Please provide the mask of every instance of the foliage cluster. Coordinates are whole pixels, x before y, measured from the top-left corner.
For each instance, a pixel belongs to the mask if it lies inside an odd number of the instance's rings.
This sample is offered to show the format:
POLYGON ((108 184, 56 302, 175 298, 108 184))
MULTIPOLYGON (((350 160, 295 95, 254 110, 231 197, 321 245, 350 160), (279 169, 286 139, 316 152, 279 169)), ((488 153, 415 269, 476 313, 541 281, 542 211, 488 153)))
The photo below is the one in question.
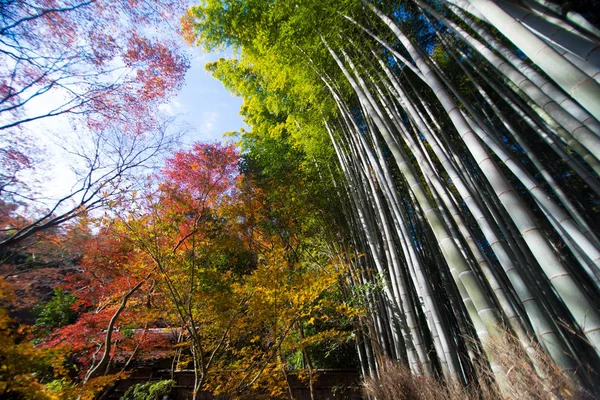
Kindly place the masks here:
POLYGON ((172 380, 165 380, 163 381, 149 382, 137 384, 129 388, 121 398, 121 400, 161 400, 163 396, 168 395, 171 389, 176 382, 172 380))
POLYGON ((44 304, 40 304, 36 309, 38 316, 35 322, 35 326, 40 329, 46 331, 73 323, 77 318, 77 311, 73 307, 77 301, 77 298, 72 294, 66 292, 60 288, 56 288, 51 299, 44 304))
POLYGON ((356 361, 340 355, 349 350, 353 353, 353 318, 360 310, 344 305, 344 262, 333 252, 320 216, 319 202, 309 201, 310 194, 303 185, 305 173, 291 147, 269 156, 283 158, 278 167, 270 160, 273 170, 267 171, 260 166, 264 161, 249 151, 241 163, 234 146, 196 143, 190 150, 180 150, 167 160, 164 169, 149 177, 145 186, 115 202, 110 213, 100 219, 72 226, 89 234, 64 236, 82 240, 77 270, 72 270, 50 300, 40 305, 36 332, 39 352, 63 348, 61 363, 69 366, 67 376, 49 375, 47 380, 33 380, 48 392, 77 393, 85 397, 113 382, 135 362, 173 358, 173 369, 193 369, 197 371, 196 392, 206 391, 232 396, 279 396, 286 391, 284 369, 292 365, 288 360, 300 358, 301 362, 293 367, 314 369, 356 361))
POLYGON ((44 383, 55 378, 68 377, 68 371, 65 367, 64 360, 67 350, 59 347, 55 348, 41 349, 35 347, 31 341, 32 336, 30 327, 21 325, 14 319, 10 317, 6 309, 14 295, 11 288, 4 279, 0 279, 0 397, 8 399, 56 399, 61 398, 54 395, 53 391, 46 388, 44 383))

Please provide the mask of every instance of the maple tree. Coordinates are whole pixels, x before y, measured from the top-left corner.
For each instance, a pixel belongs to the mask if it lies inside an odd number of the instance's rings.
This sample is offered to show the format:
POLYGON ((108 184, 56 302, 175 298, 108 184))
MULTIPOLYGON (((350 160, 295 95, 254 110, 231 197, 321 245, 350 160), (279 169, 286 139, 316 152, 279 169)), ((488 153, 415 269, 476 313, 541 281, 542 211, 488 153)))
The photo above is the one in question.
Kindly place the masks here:
POLYGON ((96 1, 49 0, 33 3, 3 2, 0 17, 0 156, 2 163, 0 169, 1 247, 12 246, 39 231, 63 223, 84 211, 104 205, 123 184, 128 172, 143 165, 171 144, 174 135, 165 131, 171 121, 160 116, 157 107, 178 92, 189 64, 180 44, 168 38, 167 32, 175 30, 172 23, 183 10, 184 4, 178 0, 157 3, 153 1, 96 1), (62 142, 67 132, 74 131, 82 145, 66 144, 64 150, 70 156, 78 180, 71 191, 50 202, 25 183, 23 171, 31 174, 42 157, 27 132, 32 122, 60 117, 61 137, 56 140, 62 142), (27 218, 23 219, 24 212, 15 213, 15 208, 28 206, 27 218))
MULTIPOLYGON (((158 325, 158 321, 165 318, 162 311, 162 298, 155 290, 155 283, 151 274, 142 266, 136 265, 138 261, 132 251, 131 243, 119 229, 110 226, 101 228, 98 234, 90 236, 85 243, 84 255, 78 263, 79 269, 70 273, 61 284, 62 290, 68 293, 71 312, 76 311, 76 321, 65 324, 44 325, 38 333, 41 348, 46 349, 69 346, 69 357, 75 365, 76 370, 73 388, 85 398, 89 397, 122 376, 133 360, 149 360, 166 357, 172 354, 169 342, 170 336, 152 334, 150 328, 158 325), (115 363, 120 363, 120 367, 115 370, 115 363)), ((56 296, 41 308, 40 317, 53 313, 52 305, 59 300, 56 296)), ((39 318, 37 325, 44 321, 39 318)))
POLYGON ((194 392, 198 392, 204 382, 215 355, 223 346, 225 338, 238 314, 234 299, 227 294, 232 277, 228 270, 227 259, 230 255, 222 249, 227 238, 223 231, 219 208, 233 196, 234 184, 237 178, 237 154, 233 147, 216 144, 195 144, 191 150, 176 152, 166 163, 165 167, 157 177, 158 185, 151 185, 140 198, 134 200, 132 206, 121 216, 121 220, 136 246, 154 267, 159 278, 159 285, 170 301, 181 328, 186 331, 191 355, 191 363, 196 373, 194 392), (220 265, 225 261, 224 270, 220 265))
POLYGON ((182 12, 184 4, 177 0, 157 3, 152 1, 100 1, 46 0, 34 3, 11 1, 3 3, 0 18, 0 56, 3 62, 0 71, 0 115, 2 122, 0 129, 15 127, 34 120, 65 114, 82 115, 89 126, 95 127, 116 122, 131 132, 137 122, 150 117, 156 102, 177 91, 187 68, 187 62, 174 43, 142 33, 144 28, 168 29, 170 22, 182 12), (36 113, 25 108, 42 96, 52 95, 54 100, 49 109, 36 113))

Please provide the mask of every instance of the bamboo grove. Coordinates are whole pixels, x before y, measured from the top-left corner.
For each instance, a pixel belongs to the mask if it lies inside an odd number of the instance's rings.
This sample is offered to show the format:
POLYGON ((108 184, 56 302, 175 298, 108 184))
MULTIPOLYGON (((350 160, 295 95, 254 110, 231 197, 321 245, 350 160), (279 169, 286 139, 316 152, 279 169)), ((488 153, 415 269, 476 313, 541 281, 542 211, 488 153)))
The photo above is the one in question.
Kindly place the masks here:
POLYGON ((240 59, 210 64, 209 69, 232 91, 246 98, 242 113, 254 129, 240 136, 250 148, 263 139, 288 141, 304 152, 307 165, 317 168, 332 202, 339 202, 339 239, 353 248, 355 257, 349 257, 348 284, 364 296, 369 317, 358 320, 357 347, 364 375, 377 375, 384 357, 408 365, 413 374, 438 377, 449 382, 472 383, 477 365, 486 360, 501 391, 507 392, 507 368, 496 361, 491 348, 496 336, 511 333, 535 366, 537 348, 541 347, 559 368, 589 386, 596 378, 600 352, 600 245, 597 234, 600 187, 600 31, 578 13, 543 0, 345 1, 209 1, 191 8, 183 22, 186 38, 207 48, 236 47, 240 59))

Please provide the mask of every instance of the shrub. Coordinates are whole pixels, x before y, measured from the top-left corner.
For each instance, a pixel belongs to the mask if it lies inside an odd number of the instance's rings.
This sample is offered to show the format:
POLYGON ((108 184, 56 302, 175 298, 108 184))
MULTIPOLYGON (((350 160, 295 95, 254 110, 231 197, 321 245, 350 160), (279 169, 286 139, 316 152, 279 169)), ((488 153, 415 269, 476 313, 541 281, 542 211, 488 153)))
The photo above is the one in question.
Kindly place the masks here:
POLYGON ((161 380, 163 381, 150 382, 137 384, 129 388, 121 398, 121 400, 161 400, 163 396, 168 395, 176 382, 172 380, 161 380))
POLYGON ((36 327, 43 331, 48 331, 55 328, 71 324, 77 319, 77 312, 72 306, 78 301, 75 296, 60 289, 55 289, 53 296, 49 301, 35 308, 35 310, 38 315, 35 323, 36 327))

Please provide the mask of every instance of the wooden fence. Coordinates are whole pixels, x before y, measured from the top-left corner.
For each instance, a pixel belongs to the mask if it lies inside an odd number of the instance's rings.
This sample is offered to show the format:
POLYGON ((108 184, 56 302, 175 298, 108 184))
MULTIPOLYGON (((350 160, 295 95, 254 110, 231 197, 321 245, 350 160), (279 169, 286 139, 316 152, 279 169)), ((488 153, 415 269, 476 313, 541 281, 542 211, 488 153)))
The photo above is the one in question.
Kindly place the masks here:
MULTIPOLYGON (((360 376, 356 371, 346 370, 318 370, 316 380, 313 385, 314 400, 361 400, 360 385, 360 376)), ((138 383, 171 379, 171 374, 169 370, 159 370, 148 367, 139 368, 126 379, 120 381, 106 393, 102 396, 102 400, 115 400, 120 398, 128 388, 138 383)), ((175 385, 168 398, 170 400, 190 400, 194 381, 193 371, 179 371, 174 374, 175 385)), ((300 381, 295 373, 288 372, 288 383, 292 391, 294 400, 311 400, 310 391, 307 382, 300 381)), ((196 399, 201 400, 228 400, 228 397, 221 396, 217 397, 204 391, 196 399)), ((288 398, 287 394, 284 398, 288 398)))

